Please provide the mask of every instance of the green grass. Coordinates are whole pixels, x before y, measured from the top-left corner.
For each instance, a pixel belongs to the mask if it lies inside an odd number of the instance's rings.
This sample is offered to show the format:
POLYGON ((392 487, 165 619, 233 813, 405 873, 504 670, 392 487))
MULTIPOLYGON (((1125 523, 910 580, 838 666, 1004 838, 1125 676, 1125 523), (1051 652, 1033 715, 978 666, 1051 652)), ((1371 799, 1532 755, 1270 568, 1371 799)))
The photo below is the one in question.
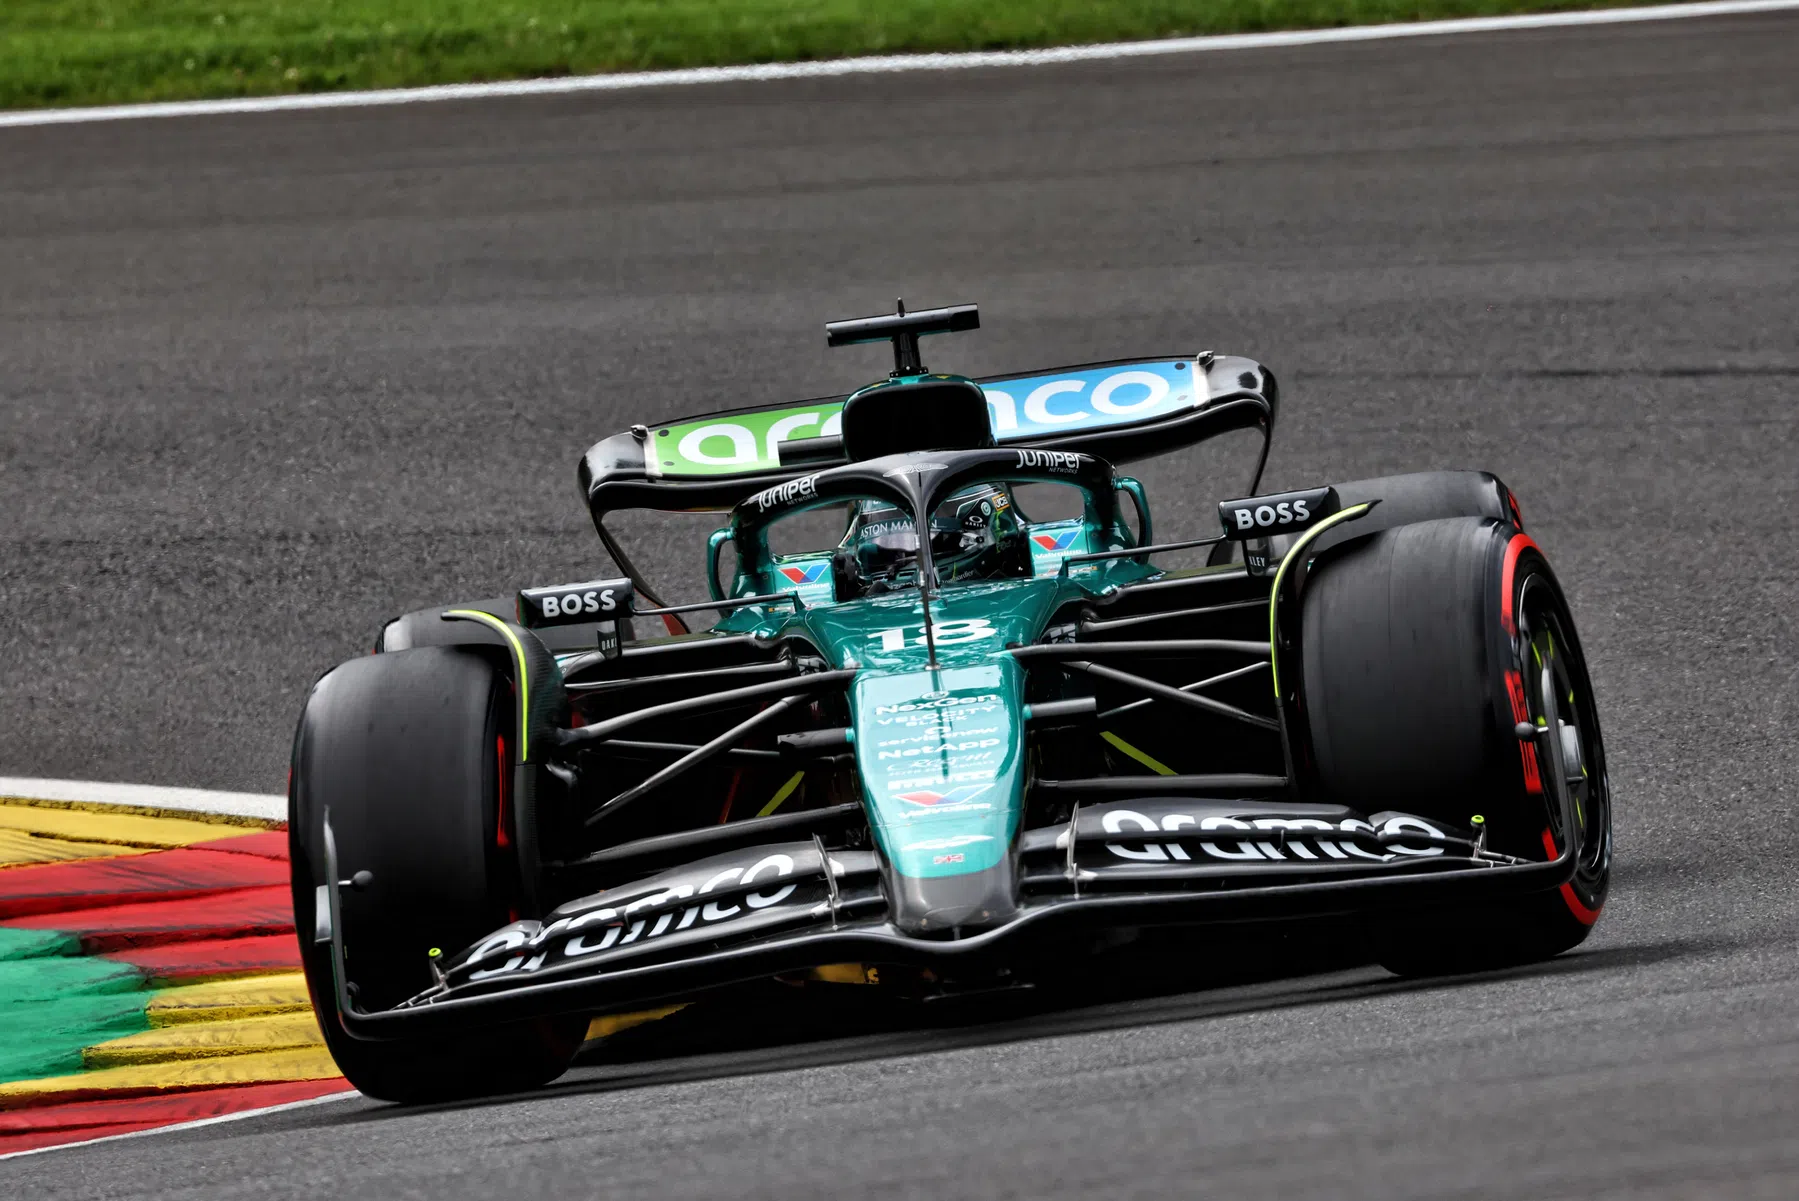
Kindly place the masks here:
POLYGON ((816 59, 883 53, 1023 48, 1196 34, 1298 28, 1591 7, 1580 0, 0 0, 0 109, 337 90, 713 65, 816 59))

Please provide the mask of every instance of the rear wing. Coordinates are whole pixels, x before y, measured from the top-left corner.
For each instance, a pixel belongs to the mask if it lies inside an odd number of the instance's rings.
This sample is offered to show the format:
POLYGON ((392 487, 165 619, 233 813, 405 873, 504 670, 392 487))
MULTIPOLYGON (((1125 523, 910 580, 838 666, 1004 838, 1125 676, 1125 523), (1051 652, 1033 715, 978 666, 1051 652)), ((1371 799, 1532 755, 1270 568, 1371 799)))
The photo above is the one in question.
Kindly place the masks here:
MULTIPOLYGON (((1260 428, 1265 438, 1260 460, 1265 461, 1279 398, 1273 375, 1251 359, 1201 354, 1122 360, 976 379, 987 399, 997 445, 1081 451, 1118 464, 1178 450, 1232 430, 1260 428)), ((836 438, 846 395, 801 402, 739 408, 647 426, 605 439, 589 449, 580 465, 580 482, 597 527, 608 512, 631 508, 679 511, 726 510, 768 486, 846 462, 836 438), (784 443, 804 443, 804 461, 781 465, 784 443)))

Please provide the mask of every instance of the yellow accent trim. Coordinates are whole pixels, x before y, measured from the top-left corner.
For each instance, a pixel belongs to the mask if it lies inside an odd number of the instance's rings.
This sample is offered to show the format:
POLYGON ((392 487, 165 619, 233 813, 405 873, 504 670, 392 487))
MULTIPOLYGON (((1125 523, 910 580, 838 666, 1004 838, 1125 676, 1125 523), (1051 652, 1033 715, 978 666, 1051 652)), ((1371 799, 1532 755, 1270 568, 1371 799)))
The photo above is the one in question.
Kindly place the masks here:
POLYGON ((803 779, 806 772, 802 771, 796 773, 784 783, 771 800, 757 813, 756 817, 765 817, 770 815, 795 791, 803 779))
POLYGON ((465 618, 484 622, 500 632, 511 645, 517 658, 519 670, 520 712, 521 716, 519 736, 520 746, 519 758, 521 762, 529 762, 528 732, 530 711, 528 691, 528 669, 522 644, 506 622, 492 614, 475 610, 447 610, 444 616, 465 618))
POLYGON ((586 1041, 604 1038, 630 1028, 665 1018, 687 1007, 688 1002, 648 1010, 629 1013, 602 1016, 592 1019, 585 1035, 586 1041))
POLYGON ((874 970, 861 963, 840 963, 823 965, 813 968, 807 974, 808 979, 826 983, 861 985, 876 983, 874 970))
POLYGON ((1174 776, 1176 772, 1140 749, 1130 744, 1110 731, 1101 731, 1101 737, 1119 751, 1163 776, 1174 776))
POLYGON ((121 1066, 55 1077, 0 1083, 0 1110, 13 1107, 19 1102, 48 1099, 62 1094, 117 1090, 138 1094, 164 1090, 296 1080, 332 1079, 341 1075, 328 1050, 321 1046, 285 1050, 214 1056, 171 1063, 121 1066))
POLYGON ((1270 625, 1270 673, 1277 705, 1282 696, 1278 679, 1276 618, 1279 597, 1289 567, 1299 558, 1301 552, 1318 536, 1335 525, 1361 516, 1373 507, 1374 502, 1364 502, 1342 510, 1324 519, 1301 536, 1286 553, 1277 571, 1270 595, 1269 619, 1270 625))

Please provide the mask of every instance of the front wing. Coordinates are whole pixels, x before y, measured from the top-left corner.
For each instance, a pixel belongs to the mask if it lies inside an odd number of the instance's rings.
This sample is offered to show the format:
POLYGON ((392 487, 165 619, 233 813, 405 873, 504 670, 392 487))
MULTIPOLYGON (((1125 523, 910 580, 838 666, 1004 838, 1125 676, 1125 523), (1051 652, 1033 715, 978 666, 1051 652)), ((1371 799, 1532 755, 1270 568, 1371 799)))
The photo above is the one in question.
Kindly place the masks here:
MULTIPOLYGON (((434 987, 390 1011, 366 1012, 357 1008, 347 986, 336 883, 314 938, 330 944, 344 1031, 365 1040, 409 1036, 553 1014, 622 1009, 738 982, 847 962, 969 969, 1004 963, 1030 943, 1066 936, 1070 930, 1271 920, 1490 901, 1559 888, 1576 870, 1572 845, 1548 862, 1521 861, 1485 852, 1482 837, 1398 812, 1361 816, 1334 806, 1241 802, 1142 800, 1079 808, 1068 824, 1025 831, 1019 842, 1021 904, 1005 923, 956 938, 908 936, 887 923, 882 863, 874 852, 828 849, 818 840, 770 844, 719 855, 561 906, 543 922, 515 922, 446 962, 434 987)), ((327 822, 328 881, 336 881, 335 849, 327 822)))

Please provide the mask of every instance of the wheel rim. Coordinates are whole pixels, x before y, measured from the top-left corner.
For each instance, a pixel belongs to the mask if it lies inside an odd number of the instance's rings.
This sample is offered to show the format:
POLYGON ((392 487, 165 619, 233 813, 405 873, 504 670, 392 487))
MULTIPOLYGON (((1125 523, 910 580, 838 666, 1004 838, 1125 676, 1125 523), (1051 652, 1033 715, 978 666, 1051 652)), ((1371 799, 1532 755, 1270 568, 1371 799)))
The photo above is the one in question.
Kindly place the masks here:
POLYGON ((1525 690, 1531 723, 1554 733, 1537 740, 1539 766, 1548 805, 1549 832, 1558 855, 1572 836, 1576 846, 1575 884, 1590 901, 1601 898, 1609 870, 1611 823, 1609 785, 1591 685, 1563 605, 1546 577, 1534 574, 1524 582, 1518 606, 1518 653, 1526 685, 1525 690))

